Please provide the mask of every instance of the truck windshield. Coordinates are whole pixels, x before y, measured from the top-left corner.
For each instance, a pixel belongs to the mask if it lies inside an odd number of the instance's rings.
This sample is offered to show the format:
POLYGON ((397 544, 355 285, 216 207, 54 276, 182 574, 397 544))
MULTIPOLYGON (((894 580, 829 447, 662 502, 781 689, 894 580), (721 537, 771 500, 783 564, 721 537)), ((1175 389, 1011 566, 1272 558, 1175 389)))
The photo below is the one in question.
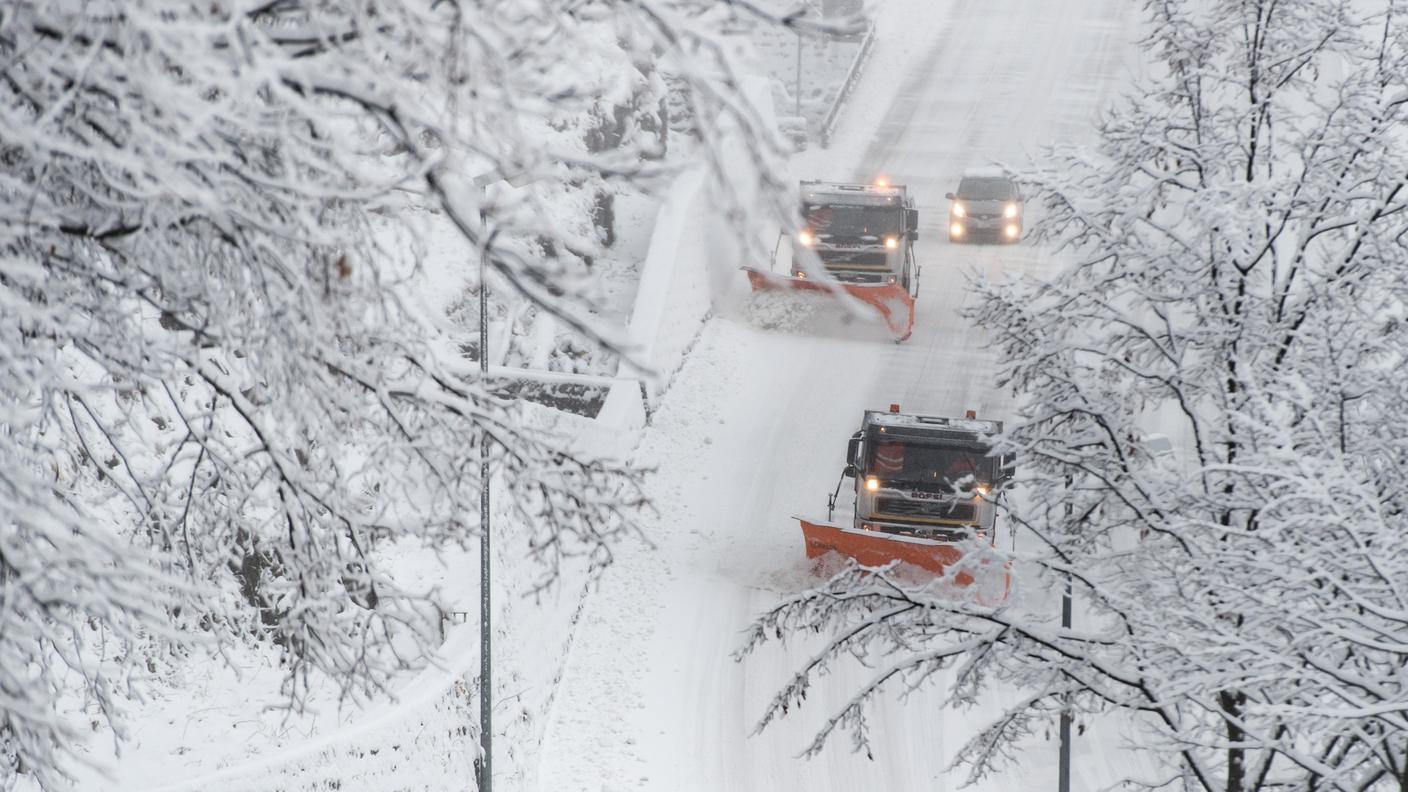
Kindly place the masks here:
POLYGON ((842 205, 806 205, 803 212, 806 223, 813 234, 820 239, 863 239, 875 241, 887 236, 898 236, 901 229, 902 209, 894 207, 842 205))
POLYGON ((969 489, 978 484, 991 485, 994 460, 977 451, 871 437, 865 474, 875 476, 883 482, 901 483, 936 491, 950 491, 955 488, 969 489))

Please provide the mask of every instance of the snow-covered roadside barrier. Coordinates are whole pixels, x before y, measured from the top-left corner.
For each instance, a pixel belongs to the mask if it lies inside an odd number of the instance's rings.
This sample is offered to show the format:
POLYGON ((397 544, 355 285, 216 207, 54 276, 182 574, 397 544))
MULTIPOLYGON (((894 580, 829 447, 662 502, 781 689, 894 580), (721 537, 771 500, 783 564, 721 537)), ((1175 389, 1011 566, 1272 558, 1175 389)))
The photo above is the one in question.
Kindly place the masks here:
POLYGON ((712 304, 708 275, 711 254, 709 240, 716 237, 713 220, 708 211, 707 173, 700 167, 684 172, 670 190, 659 212, 647 258, 643 265, 636 301, 629 326, 631 342, 641 367, 622 365, 624 375, 638 377, 644 384, 644 394, 652 403, 663 392, 671 375, 683 361, 685 353, 712 304))
POLYGON ((842 111, 850 97, 854 92, 875 45, 876 39, 876 27, 873 23, 867 28, 860 47, 849 68, 844 82, 834 98, 821 125, 820 140, 821 148, 828 148, 842 111))
MULTIPOLYGON (((715 195, 706 165, 701 163, 682 174, 670 190, 658 214, 629 323, 629 336, 637 365, 623 364, 620 377, 639 379, 644 385, 643 394, 649 405, 656 403, 681 365, 715 303, 735 277, 749 247, 723 211, 724 204, 715 195)), ((723 177, 735 186, 755 183, 750 171, 756 166, 741 140, 732 135, 722 149, 723 177)), ((775 134, 777 127, 770 82, 761 76, 744 78, 741 89, 766 129, 775 134)), ((747 201, 749 190, 740 190, 747 201)))

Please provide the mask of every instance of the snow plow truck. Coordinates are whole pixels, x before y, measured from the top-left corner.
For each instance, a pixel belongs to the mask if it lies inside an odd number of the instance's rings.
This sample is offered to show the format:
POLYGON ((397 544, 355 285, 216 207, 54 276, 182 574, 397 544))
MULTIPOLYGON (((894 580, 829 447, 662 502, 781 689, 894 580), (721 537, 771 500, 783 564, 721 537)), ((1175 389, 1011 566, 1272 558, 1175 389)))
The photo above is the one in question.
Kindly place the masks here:
MULTIPOLYGON (((1011 458, 991 455, 991 439, 1003 430, 1000 421, 978 419, 971 410, 964 419, 901 413, 897 404, 887 412, 866 410, 860 429, 849 440, 845 470, 828 500, 827 521, 798 517, 804 537, 807 557, 818 562, 829 553, 837 553, 870 568, 897 561, 938 576, 964 556, 963 546, 973 540, 995 545, 999 498, 1014 472, 1011 458), (837 498, 847 477, 854 480, 854 518, 835 520, 837 498)), ((1005 569, 995 576, 985 575, 984 590, 996 587, 997 599, 1006 598, 1007 575, 1005 569)), ((954 577, 959 586, 974 583, 973 575, 963 570, 954 577)))
POLYGON ((912 248, 918 237, 918 212, 904 185, 892 185, 882 178, 873 184, 859 184, 804 181, 799 185, 803 226, 791 243, 790 268, 778 272, 778 251, 775 247, 769 271, 745 266, 753 291, 789 289, 829 292, 841 291, 877 310, 897 342, 905 340, 912 334, 919 273, 912 248))

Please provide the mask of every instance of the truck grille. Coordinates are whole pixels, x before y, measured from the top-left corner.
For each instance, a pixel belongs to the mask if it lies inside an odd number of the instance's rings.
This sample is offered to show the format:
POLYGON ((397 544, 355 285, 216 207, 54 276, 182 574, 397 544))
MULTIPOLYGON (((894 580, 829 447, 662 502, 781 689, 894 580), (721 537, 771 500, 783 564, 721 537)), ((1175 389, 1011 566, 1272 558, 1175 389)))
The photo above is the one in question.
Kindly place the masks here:
POLYGON ((844 283, 871 284, 882 284, 886 282, 889 277, 893 277, 888 272, 862 273, 843 271, 837 271, 833 270, 830 274, 839 282, 844 283))
POLYGON ((895 498, 879 498, 876 503, 877 516, 890 516, 906 518, 919 518, 970 523, 976 521, 976 504, 970 500, 938 501, 920 501, 895 498))
POLYGON ((842 270, 858 268, 870 268, 889 269, 889 255, 884 251, 846 251, 824 250, 818 252, 825 266, 831 270, 842 270))
POLYGON ((928 539, 937 541, 958 543, 972 538, 974 532, 967 526, 943 526, 904 524, 906 525, 886 524, 881 527, 882 532, 928 539))

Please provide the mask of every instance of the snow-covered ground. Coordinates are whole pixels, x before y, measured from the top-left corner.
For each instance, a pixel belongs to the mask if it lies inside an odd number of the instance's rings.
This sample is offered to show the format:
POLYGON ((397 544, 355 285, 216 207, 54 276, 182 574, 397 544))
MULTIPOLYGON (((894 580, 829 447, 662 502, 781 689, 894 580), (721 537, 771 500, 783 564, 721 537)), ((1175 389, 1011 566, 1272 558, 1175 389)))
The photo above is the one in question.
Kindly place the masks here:
MULTIPOLYGON (((784 593, 809 584, 799 531, 791 515, 820 509, 839 472, 844 444, 864 408, 896 402, 915 411, 1004 417, 1011 405, 994 388, 989 346, 960 316, 967 273, 1041 272, 1059 264, 1050 252, 1036 248, 947 245, 945 194, 965 167, 997 161, 1017 164, 1050 142, 1094 140, 1094 110, 1124 81, 1135 22, 1129 4, 1113 0, 951 2, 892 0, 880 7, 880 46, 831 149, 798 157, 793 176, 865 180, 881 172, 914 191, 923 218, 918 253, 924 268, 914 337, 899 347, 852 321, 800 322, 805 332, 760 328, 741 276, 733 304, 710 322, 654 417, 639 451, 641 461, 659 468, 650 488, 660 510, 646 527, 655 549, 628 549, 585 604, 550 713, 535 788, 542 790, 703 790, 946 789, 963 780, 944 771, 953 751, 987 715, 984 711, 940 712, 935 690, 883 702, 872 724, 873 762, 836 740, 816 761, 796 759, 819 720, 860 682, 863 669, 842 669, 828 677, 806 710, 758 736, 749 736, 765 701, 805 654, 775 650, 737 664, 730 655, 752 617, 784 593)), ((1074 787, 1093 790, 1138 767, 1107 727, 1076 742, 1074 787)), ((1020 771, 983 787, 1051 781, 1057 753, 1052 741, 1036 743, 1023 753, 1020 771)))

